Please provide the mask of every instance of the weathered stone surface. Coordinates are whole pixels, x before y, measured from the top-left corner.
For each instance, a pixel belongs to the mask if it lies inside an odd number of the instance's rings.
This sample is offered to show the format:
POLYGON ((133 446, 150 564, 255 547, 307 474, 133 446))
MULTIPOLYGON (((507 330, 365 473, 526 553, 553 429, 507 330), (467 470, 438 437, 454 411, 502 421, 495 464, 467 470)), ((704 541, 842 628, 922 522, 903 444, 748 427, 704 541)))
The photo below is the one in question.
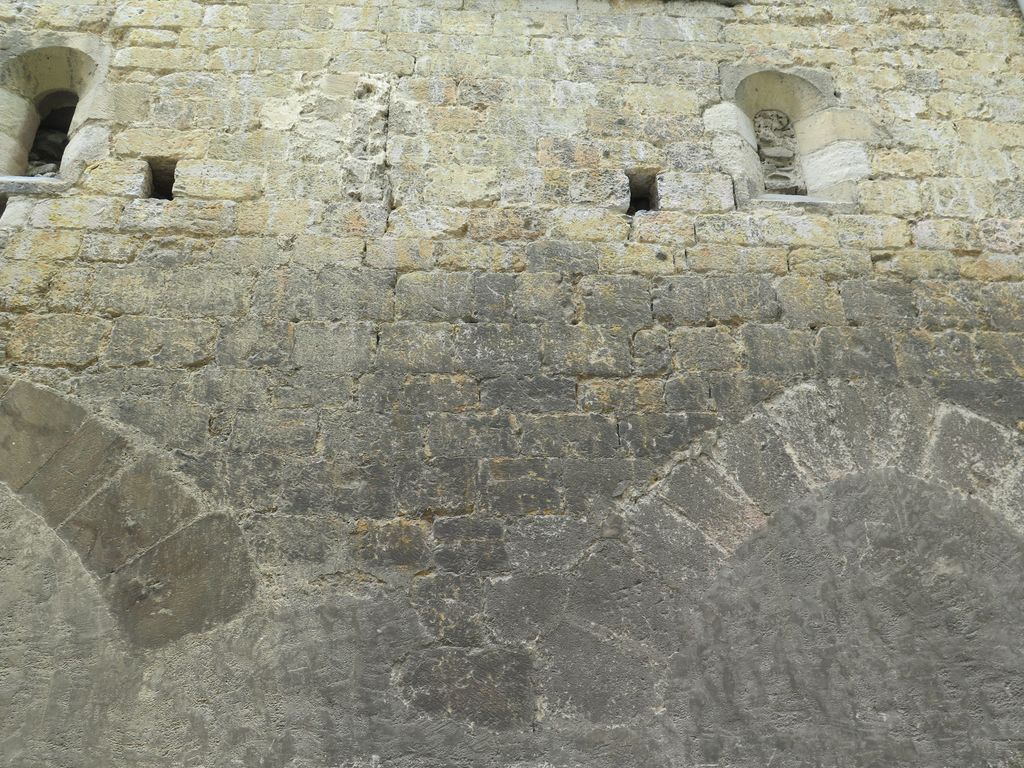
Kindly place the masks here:
MULTIPOLYGON (((892 609, 877 610, 892 580, 837 595, 811 586, 872 566, 874 531, 824 562, 782 544, 750 562, 745 547, 817 489, 884 468, 975 499, 1021 531, 1024 371, 1024 198, 1020 36, 1012 3, 943 1, 924 13, 887 0, 755 4, 586 0, 230 3, 129 0, 117 3, 0 2, 0 169, 23 167, 36 131, 30 107, 67 88, 80 98, 56 177, 0 178, 0 477, 17 495, 0 550, 0 712, 0 765, 417 768, 666 768, 758 765, 1011 764, 1014 756, 990 750, 1004 701, 983 674, 961 690, 953 674, 1002 659, 1009 642, 987 633, 1013 611, 979 629, 926 616, 908 653, 904 631, 921 602, 947 594, 959 617, 970 572, 917 579, 892 609), (798 621, 762 622, 782 597, 744 597, 803 565, 798 621), (900 671, 963 639, 937 666, 946 688, 927 699, 900 671), (833 616, 877 616, 890 645, 876 647, 873 633, 820 635, 833 616), (699 673, 670 683, 670 667, 704 642, 699 673), (765 197, 764 168, 786 171, 789 196, 765 197), (793 660, 791 697, 775 659, 793 660), (796 638, 748 663, 773 637, 796 638), (947 722, 951 757, 933 745, 947 722), (720 669, 736 673, 701 699, 720 669), (912 718, 920 744, 900 746, 912 718), (891 666, 862 664, 858 648, 891 666), (882 685, 892 697, 857 699, 882 685)), ((940 568, 978 552, 957 532, 940 568)), ((941 545, 930 530, 905 544, 941 545)), ((905 549, 896 563, 926 563, 905 549)))
POLYGON ((86 415, 83 409, 46 390, 19 381, 8 389, 0 403, 0 479, 13 489, 17 490, 24 486, 49 459, 69 442, 84 420, 86 415))
POLYGON ((101 488, 124 464, 127 454, 127 443, 122 436, 92 419, 88 419, 61 449, 56 452, 20 489, 23 498, 39 511, 50 526, 58 526, 74 513, 82 503, 101 488))
POLYGON ((198 501, 178 485, 172 477, 151 460, 146 459, 128 469, 61 526, 59 532, 82 557, 88 568, 101 575, 111 573, 136 556, 147 551, 164 538, 195 518, 201 511, 198 501))
POLYGON ((1006 577, 1024 567, 1023 539, 984 506, 893 471, 878 471, 837 481, 778 515, 737 557, 700 602, 695 642, 677 658, 670 701, 680 704, 675 722, 687 760, 736 764, 769 760, 781 751, 793 765, 812 761, 835 766, 855 752, 863 754, 863 764, 895 762, 923 766, 952 759, 966 763, 1014 759, 1020 753, 1011 735, 1020 729, 1019 713, 1012 703, 1024 682, 1017 656, 1019 578, 1006 577), (836 668, 847 670, 841 683, 831 677, 836 668))
POLYGON ((444 714, 485 727, 503 729, 527 725, 534 715, 534 696, 530 680, 531 664, 529 655, 522 650, 493 647, 478 650, 442 649, 425 652, 412 659, 402 677, 402 683, 414 708, 433 716, 444 714))
POLYGON ((202 631, 234 615, 251 600, 255 583, 244 542, 236 525, 224 516, 215 515, 202 518, 146 552, 141 557, 106 580, 105 588, 116 616, 132 641, 144 646, 161 645, 188 633, 202 631))

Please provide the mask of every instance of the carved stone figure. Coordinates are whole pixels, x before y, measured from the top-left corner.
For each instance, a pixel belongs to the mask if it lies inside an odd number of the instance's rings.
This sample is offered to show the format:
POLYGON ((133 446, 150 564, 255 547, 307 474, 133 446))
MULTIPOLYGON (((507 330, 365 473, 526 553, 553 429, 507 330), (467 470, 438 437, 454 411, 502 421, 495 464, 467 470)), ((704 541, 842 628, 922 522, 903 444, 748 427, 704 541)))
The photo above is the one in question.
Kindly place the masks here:
POLYGON ((801 195, 806 194, 806 184, 799 169, 799 160, 795 132, 791 120, 784 112, 777 110, 763 110, 754 117, 754 125, 758 143, 758 153, 761 160, 764 173, 765 192, 778 194, 801 195))

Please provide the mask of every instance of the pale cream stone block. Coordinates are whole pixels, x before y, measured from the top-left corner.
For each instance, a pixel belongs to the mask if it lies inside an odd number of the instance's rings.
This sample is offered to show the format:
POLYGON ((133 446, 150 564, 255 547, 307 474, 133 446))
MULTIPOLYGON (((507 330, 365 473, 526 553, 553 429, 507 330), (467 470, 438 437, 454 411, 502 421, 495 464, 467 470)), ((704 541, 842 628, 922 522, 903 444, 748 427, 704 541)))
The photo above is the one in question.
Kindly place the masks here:
POLYGON ((816 152, 803 156, 801 160, 809 195, 813 195, 818 191, 853 180, 865 178, 870 174, 870 164, 864 146, 858 142, 836 142, 816 152))
POLYGON ((757 140, 751 119, 736 105, 730 102, 722 102, 706 109, 703 116, 706 130, 712 133, 730 133, 740 135, 752 148, 757 149, 757 140))
POLYGON ((665 210, 679 210, 697 212, 715 212, 732 210, 736 204, 734 196, 732 179, 724 174, 695 174, 676 171, 668 171, 658 175, 658 208, 665 210))
POLYGON ((805 154, 810 154, 837 141, 870 142, 877 138, 878 130, 867 115, 853 110, 827 109, 810 115, 793 124, 801 152, 805 154))

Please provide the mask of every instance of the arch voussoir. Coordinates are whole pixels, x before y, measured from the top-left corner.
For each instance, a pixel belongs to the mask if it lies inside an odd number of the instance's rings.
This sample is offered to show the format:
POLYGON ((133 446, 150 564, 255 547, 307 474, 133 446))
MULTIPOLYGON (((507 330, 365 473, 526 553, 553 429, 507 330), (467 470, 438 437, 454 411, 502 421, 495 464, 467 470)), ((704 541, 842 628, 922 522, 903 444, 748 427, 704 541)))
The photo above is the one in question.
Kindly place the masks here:
POLYGON ((703 441, 705 454, 683 454, 660 479, 631 503, 636 510, 655 504, 684 518, 723 551, 731 554, 771 516, 810 492, 849 475, 885 469, 934 483, 954 492, 974 497, 1001 513, 1013 527, 1024 532, 1024 455, 1018 434, 965 408, 940 402, 930 390, 868 382, 822 382, 799 384, 759 407, 742 422, 718 430, 703 441), (743 502, 728 488, 742 488, 743 502))
POLYGON ((26 505, 52 527, 98 580, 116 618, 132 643, 147 647, 163 645, 188 634, 206 630, 237 615, 255 596, 255 575, 244 537, 230 516, 210 507, 204 498, 170 470, 156 452, 135 447, 131 438, 112 425, 87 413, 80 405, 46 388, 18 380, 8 387, 0 386, 0 478, 26 505))

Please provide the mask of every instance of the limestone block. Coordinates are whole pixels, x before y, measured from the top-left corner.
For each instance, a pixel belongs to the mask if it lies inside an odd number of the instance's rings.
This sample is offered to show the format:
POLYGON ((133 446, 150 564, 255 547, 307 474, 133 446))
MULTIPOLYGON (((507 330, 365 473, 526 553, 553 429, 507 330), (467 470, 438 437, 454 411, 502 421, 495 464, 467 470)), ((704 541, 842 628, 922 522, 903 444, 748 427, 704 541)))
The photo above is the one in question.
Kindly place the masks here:
POLYGON ((374 521, 362 521, 356 525, 354 546, 356 557, 371 567, 389 566, 412 567, 423 569, 428 568, 430 553, 427 528, 423 523, 403 520, 378 522, 374 521))
POLYGON ((453 327, 446 323, 423 323, 395 322, 381 325, 380 332, 377 365, 385 370, 406 370, 411 372, 434 373, 453 372, 453 354, 454 348, 453 327))
POLYGON ((77 179, 88 165, 102 161, 108 156, 111 137, 110 128, 104 125, 88 124, 80 127, 72 133, 61 162, 61 177, 73 180, 77 179))
POLYGON ((869 144, 879 140, 880 131, 866 114, 853 110, 833 108, 814 113, 796 122, 794 126, 801 152, 805 154, 811 154, 835 142, 851 142, 869 144))
POLYGON ((731 133, 718 133, 712 139, 713 150, 722 167, 735 181, 735 193, 737 202, 742 204, 762 194, 764 189, 763 172, 756 150, 747 140, 740 135, 731 133))
POLYGON ((590 169, 569 173, 568 198, 571 203, 598 206, 606 206, 624 212, 628 207, 630 195, 630 184, 626 174, 616 170, 605 170, 590 169))
POLYGON ((5 256, 9 259, 44 264, 56 261, 64 261, 76 259, 83 241, 82 233, 74 230, 52 231, 41 229, 24 229, 12 236, 7 245, 5 256))
POLYGON ((714 272, 767 273, 782 275, 788 271, 787 250, 780 248, 768 248, 746 247, 718 244, 714 245, 696 245, 686 249, 686 265, 695 272, 714 272))
POLYGON ((757 140, 751 119, 735 104, 731 102, 721 102, 710 107, 704 112, 703 117, 705 128, 709 133, 721 133, 738 135, 745 140, 750 147, 756 150, 757 146, 757 140))
POLYGON ((691 212, 715 212, 732 210, 737 205, 733 195, 733 182, 728 176, 721 174, 694 174, 675 171, 667 171, 657 175, 658 207, 664 210, 681 210, 691 212))
POLYGON ((200 514, 201 510, 197 500, 151 459, 144 459, 124 473, 62 525, 58 531, 81 555, 88 567, 102 577, 113 572, 135 556, 145 551, 200 514))
POLYGON ((365 371, 370 365, 376 336, 371 325, 366 323, 335 323, 312 322, 297 324, 294 333, 293 361, 300 367, 344 373, 357 373, 365 371))
POLYGON ((860 327, 872 326, 897 327, 908 327, 915 324, 917 315, 911 288, 906 282, 890 280, 868 280, 856 279, 842 283, 841 294, 846 315, 851 324, 860 327))
POLYGON ((952 219, 925 219, 916 223, 913 228, 913 241, 918 248, 928 249, 969 251, 978 249, 978 237, 976 225, 971 222, 952 219))
POLYGON ((676 267, 672 248, 663 247, 647 243, 630 243, 621 244, 617 243, 603 243, 598 248, 598 270, 603 273, 619 273, 652 275, 659 274, 671 274, 676 271, 676 267))
POLYGON ((22 311, 34 309, 40 305, 50 286, 57 267, 53 264, 10 259, 0 262, 0 309, 7 311, 22 311))
POLYGON ((236 524, 224 515, 213 515, 202 518, 146 553, 106 581, 105 590, 119 620, 133 642, 145 647, 161 645, 189 633, 203 631, 234 616, 251 600, 256 584, 242 535, 236 524))
POLYGON ((456 167, 434 169, 428 173, 427 184, 423 191, 424 196, 438 205, 468 207, 492 204, 498 200, 497 169, 490 167, 456 167))
POLYGON ((630 367, 629 334, 621 329, 596 326, 577 325, 573 326, 551 326, 546 330, 548 340, 543 351, 545 367, 557 371, 576 374, 609 376, 626 375, 630 367))
POLYGON ((652 309, 654 319, 667 326, 686 325, 701 325, 707 321, 707 294, 704 279, 694 275, 680 275, 658 279, 652 287, 652 309))
POLYGON ((697 95, 693 90, 682 86, 663 84, 650 85, 646 84, 632 84, 626 88, 624 93, 625 107, 630 110, 635 110, 643 114, 668 113, 674 115, 697 115, 700 103, 697 95))
POLYGON ((125 204, 120 222, 121 229, 125 231, 146 232, 185 232, 200 235, 222 235, 234 232, 237 218, 237 204, 233 201, 180 200, 136 199, 125 204))
POLYGON ((519 649, 490 647, 475 650, 455 648, 421 651, 411 658, 401 674, 401 683, 413 707, 434 716, 442 711, 457 718, 487 727, 505 730, 528 723, 533 714, 534 696, 530 681, 532 671, 530 655, 519 649), (460 675, 459 670, 471 670, 469 675, 460 675))
POLYGON ((870 165, 864 146, 858 142, 843 141, 832 143, 820 150, 804 155, 800 158, 808 188, 808 194, 813 195, 822 190, 848 181, 866 178, 870 173, 870 165))
POLYGON ((1019 254, 993 253, 983 253, 977 256, 965 258, 958 262, 960 274, 967 279, 994 281, 1010 280, 1017 281, 1024 279, 1024 258, 1019 254))
POLYGON ((686 246, 695 243, 694 217, 690 215, 675 211, 643 211, 634 214, 632 238, 638 242, 657 244, 674 247, 678 253, 686 246))
POLYGON ((828 326, 819 331, 816 348, 818 369, 823 377, 864 377, 893 378, 897 371, 894 348, 890 335, 878 329, 832 327, 828 326))
POLYGON ((583 277, 577 285, 577 294, 582 305, 581 321, 589 324, 606 325, 621 325, 627 327, 641 327, 651 322, 651 284, 649 279, 643 277, 626 275, 592 275, 583 277))
POLYGON ((552 238, 581 241, 624 240, 629 230, 629 223, 626 217, 617 211, 595 209, 580 207, 572 207, 553 210, 549 234, 552 238))
POLYGON ((975 219, 983 218, 992 207, 996 193, 995 186, 989 181, 982 179, 968 179, 940 178, 923 181, 921 187, 922 194, 931 212, 936 216, 975 219))
POLYGON ((40 512, 50 526, 56 528, 77 510, 79 506, 104 485, 125 463, 127 443, 122 437, 94 419, 87 419, 66 444, 51 457, 20 490, 23 500, 40 512))
POLYGON ((48 199, 37 202, 32 211, 31 220, 34 227, 41 229, 85 229, 92 230, 113 229, 121 212, 121 203, 114 199, 97 196, 83 197, 75 197, 48 199))
POLYGON ((177 0, 173 3, 161 2, 161 0, 144 0, 146 1, 118 8, 113 17, 112 22, 113 27, 143 27, 179 29, 185 27, 198 27, 203 18, 203 9, 200 4, 183 0, 177 0))
POLYGON ((147 166, 145 162, 137 160, 122 161, 106 160, 92 165, 86 170, 82 182, 83 188, 95 194, 119 197, 144 197, 147 191, 147 166))
POLYGON ((728 329, 722 327, 708 328, 679 328, 671 334, 671 347, 673 354, 673 368, 678 371, 730 371, 738 368, 740 351, 736 341, 728 329))
POLYGON ((32 104, 20 94, 0 86, 0 135, 12 140, 14 145, 23 147, 26 152, 31 144, 38 119, 32 104))
MULTIPOLYGON (((177 131, 159 127, 145 129, 139 128, 129 128, 118 133, 114 141, 115 152, 120 156, 186 159, 202 157, 206 154, 211 142, 210 133, 203 131, 177 131)), ((135 93, 130 98, 140 98, 135 93)))
POLYGON ((196 367, 211 359, 218 330, 214 322, 206 320, 173 320, 161 318, 129 317, 117 318, 114 322, 110 340, 104 353, 104 360, 115 365, 139 365, 144 364, 179 367, 196 367))
POLYGON ((790 327, 815 329, 825 325, 840 325, 846 322, 840 295, 837 289, 823 280, 813 276, 793 276, 781 279, 775 285, 780 304, 783 321, 790 327))
POLYGON ((862 181, 858 186, 858 196, 863 210, 868 213, 882 213, 901 216, 911 216, 922 211, 922 203, 918 182, 910 180, 886 179, 880 180, 862 181))
POLYGON ((842 246, 858 248, 897 248, 909 245, 911 241, 911 229, 906 221, 893 216, 845 215, 836 215, 831 218, 838 244, 842 246))
POLYGON ((15 490, 22 488, 48 460, 69 442, 86 418, 84 410, 47 390, 17 381, 4 394, 0 402, 0 434, 4 435, 0 443, 0 479, 15 490))
POLYGON ((110 321, 95 317, 66 314, 47 315, 23 315, 16 320, 11 330, 7 347, 7 360, 28 364, 61 365, 77 368, 85 367, 97 360, 103 343, 110 329, 110 321))
POLYGON ((178 196, 214 200, 238 200, 251 199, 259 196, 262 188, 261 171, 246 163, 218 162, 207 160, 184 160, 178 163, 175 171, 174 194, 178 196))
POLYGON ((569 413, 559 414, 526 415, 522 420, 521 449, 523 454, 533 456, 570 457, 610 457, 618 455, 620 450, 620 439, 615 418, 602 414, 569 413))
POLYGON ((153 47, 142 47, 138 46, 118 49, 115 53, 112 63, 114 68, 127 70, 132 69, 146 70, 163 73, 173 73, 186 70, 197 57, 197 51, 193 49, 153 47))
POLYGON ((904 278, 923 279, 937 279, 954 277, 960 273, 960 260, 956 254, 946 251, 935 251, 906 248, 884 254, 875 254, 873 258, 876 271, 900 276, 904 278))
POLYGON ((1024 220, 1018 219, 987 219, 980 224, 980 236, 981 242, 988 250, 1005 253, 1020 253, 1024 248, 1024 220))

